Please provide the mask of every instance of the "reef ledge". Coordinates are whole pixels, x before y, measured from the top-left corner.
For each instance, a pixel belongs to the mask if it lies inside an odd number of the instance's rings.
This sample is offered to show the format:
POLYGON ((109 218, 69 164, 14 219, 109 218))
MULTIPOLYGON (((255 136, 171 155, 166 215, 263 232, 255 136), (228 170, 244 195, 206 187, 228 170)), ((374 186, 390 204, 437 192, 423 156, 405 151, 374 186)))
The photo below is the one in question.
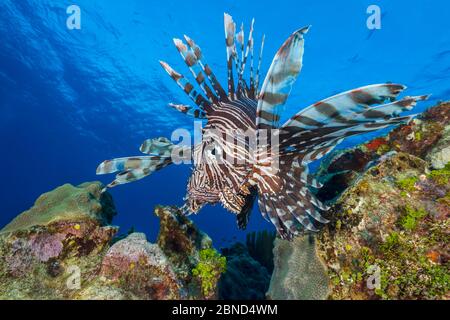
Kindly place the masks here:
POLYGON ((40 196, 33 207, 19 215, 0 231, 0 299, 40 299, 112 300, 135 299, 155 300, 182 299, 213 299, 218 297, 218 281, 221 274, 225 270, 226 260, 213 248, 211 239, 178 211, 177 207, 157 207, 155 213, 160 219, 160 230, 156 244, 147 241, 145 234, 133 232, 125 236, 117 237, 118 228, 110 224, 117 213, 111 196, 107 193, 102 193, 103 186, 99 181, 74 186, 66 184, 40 196))

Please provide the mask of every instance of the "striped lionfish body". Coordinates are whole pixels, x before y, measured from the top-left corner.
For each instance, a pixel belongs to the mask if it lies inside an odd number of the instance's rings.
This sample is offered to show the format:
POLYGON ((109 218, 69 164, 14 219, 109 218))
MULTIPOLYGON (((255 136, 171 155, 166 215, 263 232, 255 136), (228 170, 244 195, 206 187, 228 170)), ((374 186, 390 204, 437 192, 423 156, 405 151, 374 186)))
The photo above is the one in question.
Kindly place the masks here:
POLYGON ((139 180, 173 162, 173 152, 191 156, 194 161, 194 168, 188 183, 186 201, 182 211, 186 213, 196 213, 206 204, 220 203, 230 211, 236 214, 239 227, 245 229, 253 203, 257 200, 262 215, 273 223, 282 238, 290 239, 302 230, 317 231, 317 223, 327 223, 320 213, 328 208, 317 199, 311 189, 320 188, 321 184, 308 173, 308 163, 323 157, 345 138, 410 121, 414 116, 398 116, 403 111, 411 110, 418 101, 425 100, 428 96, 405 97, 396 101, 397 96, 406 88, 402 85, 388 83, 365 86, 333 96, 303 109, 280 126, 279 121, 293 84, 301 71, 304 47, 304 37, 309 27, 299 29, 287 39, 276 53, 265 79, 260 87, 260 69, 264 43, 264 35, 259 52, 258 62, 254 64, 253 19, 246 43, 243 26, 238 33, 231 15, 224 15, 227 61, 227 89, 222 87, 210 67, 205 61, 200 47, 190 38, 185 35, 185 41, 174 39, 175 45, 195 79, 196 85, 164 62, 159 63, 193 102, 193 106, 170 103, 171 107, 194 118, 206 120, 201 142, 192 147, 179 147, 166 138, 158 138, 145 141, 139 149, 148 156, 120 158, 105 161, 97 168, 97 174, 119 172, 110 187, 139 180), (249 64, 249 82, 244 77, 244 71, 249 64))

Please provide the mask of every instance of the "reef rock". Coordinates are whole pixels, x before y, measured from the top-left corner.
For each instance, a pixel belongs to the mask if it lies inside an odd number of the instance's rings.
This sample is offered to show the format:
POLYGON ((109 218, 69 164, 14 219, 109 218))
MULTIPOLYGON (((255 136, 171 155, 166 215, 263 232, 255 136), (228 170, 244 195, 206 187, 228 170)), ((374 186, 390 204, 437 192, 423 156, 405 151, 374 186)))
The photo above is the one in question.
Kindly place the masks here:
POLYGON ((77 275, 86 282, 97 276, 102 256, 109 247, 109 243, 117 231, 117 228, 106 225, 116 213, 112 199, 109 194, 100 193, 103 187, 100 183, 86 183, 77 187, 67 184, 39 197, 33 207, 18 216, 0 232, 0 299, 70 299, 74 292, 74 288, 78 287, 77 275), (74 278, 75 284, 71 283, 74 278))
POLYGON ((329 201, 334 200, 345 190, 356 182, 367 169, 376 164, 381 157, 390 152, 401 152, 410 154, 430 162, 433 168, 441 170, 450 159, 450 103, 445 102, 431 108, 409 123, 399 126, 383 137, 379 137, 350 149, 338 150, 327 156, 322 162, 317 174, 324 186, 317 191, 317 197, 323 201, 329 201))
POLYGON ((326 263, 331 282, 330 299, 434 299, 447 298, 450 291, 449 254, 450 178, 449 166, 441 170, 430 171, 428 163, 412 154, 391 152, 382 157, 378 164, 368 170, 356 182, 340 196, 330 213, 331 222, 318 236, 318 252, 326 263))
POLYGON ((212 241, 210 237, 197 228, 193 222, 185 216, 181 214, 176 207, 156 207, 155 214, 160 218, 160 227, 157 242, 158 245, 173 265, 179 275, 183 275, 186 280, 189 280, 191 271, 199 261, 199 251, 212 248, 212 241))
POLYGON ((327 298, 329 293, 329 279, 326 271, 326 267, 318 256, 316 250, 315 240, 313 236, 307 235, 297 237, 292 241, 275 239, 274 256, 274 269, 267 294, 267 299, 278 300, 322 300, 327 298))
POLYGON ((246 246, 241 243, 236 243, 231 248, 222 248, 222 254, 227 258, 227 267, 226 271, 222 276, 219 283, 219 295, 221 299, 230 300, 265 300, 265 294, 269 286, 270 280, 270 275, 266 268, 263 266, 250 255, 246 246))
POLYGON ((109 193, 101 193, 101 183, 97 182, 85 183, 75 187, 69 184, 66 184, 40 196, 36 201, 33 207, 19 215, 10 223, 1 230, 0 233, 15 233, 21 231, 26 231, 39 226, 45 227, 50 225, 55 222, 60 224, 66 222, 71 222, 79 220, 84 221, 89 220, 104 225, 111 223, 112 219, 116 213, 112 199, 109 193))
POLYGON ((277 239, 274 251, 275 267, 267 297, 274 299, 302 299, 311 298, 346 299, 450 299, 450 281, 449 249, 450 235, 449 221, 450 211, 450 165, 449 161, 450 103, 442 103, 424 112, 418 119, 396 128, 386 135, 349 149, 336 151, 323 160, 317 174, 318 178, 324 185, 317 193, 318 198, 332 206, 325 216, 331 221, 315 236, 316 250, 306 241, 307 236, 300 237, 291 243, 277 239), (328 274, 329 290, 324 286, 318 291, 314 284, 323 282, 315 279, 316 267, 328 274), (311 269, 307 268, 307 261, 311 261, 311 269), (319 261, 323 262, 322 270, 319 261))
POLYGON ((178 299, 185 298, 186 294, 182 289, 182 285, 174 272, 172 267, 167 258, 158 245, 149 243, 146 238, 145 234, 139 233, 132 233, 126 238, 115 243, 108 251, 103 259, 100 274, 107 279, 113 282, 127 283, 127 289, 137 296, 149 299, 178 299))
POLYGON ((98 182, 81 184, 77 187, 67 184, 41 196, 32 208, 18 216, 0 232, 0 299, 116 299, 208 299, 217 297, 218 291, 217 284, 221 274, 225 269, 226 260, 213 249, 211 239, 205 234, 197 229, 193 223, 173 207, 158 207, 155 212, 161 219, 161 228, 157 244, 148 243, 144 234, 134 232, 119 240, 113 239, 119 229, 109 225, 116 213, 111 196, 107 193, 102 193, 103 185, 98 182))
POLYGON ((436 145, 432 149, 428 154, 425 159, 430 163, 432 168, 437 169, 443 169, 448 162, 450 162, 450 125, 447 125, 442 133, 442 137, 436 145))
POLYGON ((226 259, 220 256, 212 246, 212 241, 209 236, 197 228, 193 222, 185 216, 175 207, 157 207, 154 212, 160 219, 160 228, 158 236, 157 243, 168 259, 173 267, 177 275, 187 289, 190 299, 217 299, 218 295, 218 282, 222 273, 225 272, 226 259))

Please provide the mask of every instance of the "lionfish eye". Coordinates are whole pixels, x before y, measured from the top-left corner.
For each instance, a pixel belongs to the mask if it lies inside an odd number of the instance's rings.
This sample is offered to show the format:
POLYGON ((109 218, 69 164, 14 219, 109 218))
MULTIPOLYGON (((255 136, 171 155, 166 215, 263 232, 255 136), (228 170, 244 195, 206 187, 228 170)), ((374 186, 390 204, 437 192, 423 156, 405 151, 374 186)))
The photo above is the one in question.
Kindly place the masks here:
POLYGON ((216 155, 215 149, 207 149, 206 152, 207 157, 211 159, 214 159, 215 157, 215 153, 216 155))
POLYGON ((218 146, 213 147, 215 148, 207 149, 207 155, 208 157, 213 158, 215 159, 216 155, 219 155, 219 157, 222 153, 222 149, 218 146))

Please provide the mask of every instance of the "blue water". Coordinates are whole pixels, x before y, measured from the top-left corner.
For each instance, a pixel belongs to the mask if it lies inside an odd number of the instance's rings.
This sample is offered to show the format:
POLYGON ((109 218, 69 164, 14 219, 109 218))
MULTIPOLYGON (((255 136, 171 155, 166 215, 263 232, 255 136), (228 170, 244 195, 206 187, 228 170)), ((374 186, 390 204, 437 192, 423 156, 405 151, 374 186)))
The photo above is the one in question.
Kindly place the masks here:
MULTIPOLYGON (((266 71, 274 53, 291 32, 305 25, 313 25, 306 39, 303 71, 294 87, 286 109, 286 117, 312 103, 335 93, 368 84, 392 81, 409 85, 408 95, 432 93, 432 99, 419 107, 420 111, 436 102, 450 98, 450 36, 448 25, 450 14, 450 2, 443 0, 428 1, 386 0, 320 1, 304 0, 252 1, 234 0, 212 1, 162 1, 155 3, 145 0, 112 1, 92 0, 54 1, 0 0, 0 149, 2 153, 0 160, 2 187, 0 194, 0 228, 21 212, 29 208, 40 194, 65 183, 77 184, 98 179, 106 183, 112 180, 113 176, 99 177, 94 174, 99 162, 113 157, 137 155, 139 146, 147 138, 169 136, 175 128, 192 129, 192 119, 166 107, 167 102, 189 102, 158 64, 159 58, 168 61, 176 69, 188 73, 170 39, 187 34, 199 44, 221 81, 225 81, 225 57, 223 23, 223 12, 229 12, 238 23, 245 21, 247 30, 252 17, 256 18, 255 35, 257 45, 263 32, 267 35, 263 67, 266 71), (66 7, 76 3, 81 9, 81 30, 68 30, 66 26, 66 7), (366 8, 376 3, 382 9, 382 26, 380 30, 368 30, 366 8)), ((152 212, 156 204, 181 205, 190 171, 188 166, 171 166, 141 181, 111 190, 119 213, 114 222, 124 233, 132 226, 154 238, 158 229, 158 223, 152 212)), ((243 239, 248 231, 273 227, 262 219, 255 208, 247 232, 237 231, 234 215, 217 206, 204 208, 194 219, 202 229, 211 235, 217 245, 225 244, 223 239, 243 239)), ((368 137, 359 137, 346 143, 351 144, 368 137)))

